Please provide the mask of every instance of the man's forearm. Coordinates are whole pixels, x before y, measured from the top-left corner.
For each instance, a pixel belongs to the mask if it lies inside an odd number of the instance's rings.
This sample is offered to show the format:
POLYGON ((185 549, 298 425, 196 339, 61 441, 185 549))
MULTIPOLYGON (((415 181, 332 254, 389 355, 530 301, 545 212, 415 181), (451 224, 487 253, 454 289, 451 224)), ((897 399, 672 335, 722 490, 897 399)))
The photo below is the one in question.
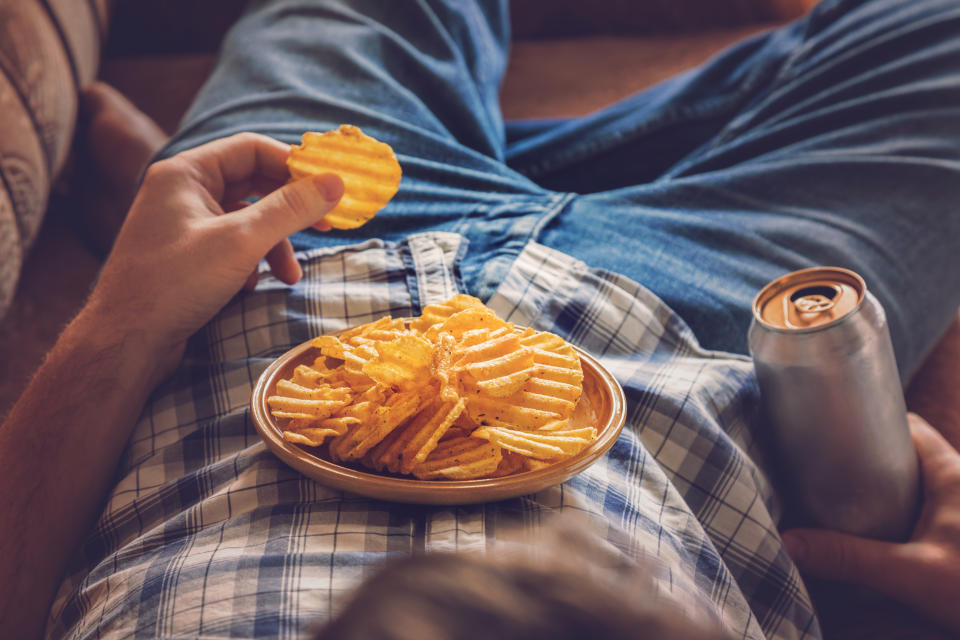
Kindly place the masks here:
POLYGON ((27 638, 41 635, 48 609, 67 562, 98 514, 121 452, 145 400, 156 380, 155 355, 137 332, 125 332, 102 321, 101 315, 88 306, 67 328, 0 430, 0 554, 0 626, 10 637, 27 638))
POLYGON ((41 634, 48 608, 68 559, 89 530, 110 487, 116 464, 149 391, 180 361, 187 338, 209 321, 238 292, 264 257, 279 280, 293 284, 302 274, 287 236, 311 226, 330 229, 321 219, 335 208, 344 193, 343 181, 333 173, 289 182, 289 145, 250 132, 216 140, 150 166, 89 302, 61 337, 0 431, 0 636, 20 639, 41 634), (226 214, 222 200, 230 204, 253 195, 263 196, 257 202, 226 214))
POLYGON ((910 384, 907 394, 907 404, 909 409, 919 414, 940 431, 955 448, 960 449, 960 312, 952 324, 930 354, 910 384))

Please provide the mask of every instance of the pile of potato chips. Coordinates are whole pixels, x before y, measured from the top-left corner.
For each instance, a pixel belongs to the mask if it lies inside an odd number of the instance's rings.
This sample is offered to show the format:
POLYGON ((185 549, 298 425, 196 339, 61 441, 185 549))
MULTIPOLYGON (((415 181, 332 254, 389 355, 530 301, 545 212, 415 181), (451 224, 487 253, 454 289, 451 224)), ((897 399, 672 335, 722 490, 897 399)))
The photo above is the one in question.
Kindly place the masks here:
POLYGON ((361 464, 380 472, 411 474, 417 478, 458 480, 501 476, 543 467, 578 453, 598 437, 596 427, 573 427, 568 422, 581 395, 583 375, 577 352, 561 338, 549 333, 517 328, 499 318, 476 298, 460 295, 443 304, 426 307, 421 316, 410 321, 386 317, 333 336, 319 336, 312 343, 322 354, 310 365, 297 365, 291 379, 279 381, 268 403, 287 441, 314 447, 326 445, 332 461, 361 464))

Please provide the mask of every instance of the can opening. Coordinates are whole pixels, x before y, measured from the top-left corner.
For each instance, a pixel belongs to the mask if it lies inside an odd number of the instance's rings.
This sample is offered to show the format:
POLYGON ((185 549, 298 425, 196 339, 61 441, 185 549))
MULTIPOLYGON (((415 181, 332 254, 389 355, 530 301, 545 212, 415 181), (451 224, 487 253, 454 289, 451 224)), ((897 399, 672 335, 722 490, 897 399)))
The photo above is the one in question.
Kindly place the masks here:
POLYGON ((813 296, 822 296, 831 300, 835 298, 839 291, 834 287, 823 285, 815 285, 808 287, 802 288, 794 292, 790 297, 791 301, 796 303, 798 299, 813 296))

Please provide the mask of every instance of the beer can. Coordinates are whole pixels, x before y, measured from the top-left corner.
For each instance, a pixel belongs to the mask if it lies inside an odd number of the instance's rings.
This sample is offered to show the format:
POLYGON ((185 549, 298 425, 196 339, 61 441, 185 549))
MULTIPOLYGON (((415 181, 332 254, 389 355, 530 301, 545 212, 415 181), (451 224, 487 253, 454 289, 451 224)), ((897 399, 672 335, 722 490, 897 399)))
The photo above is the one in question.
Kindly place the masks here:
POLYGON ((754 301, 748 340, 759 384, 762 403, 782 475, 810 525, 883 539, 901 539, 910 533, 916 516, 920 490, 918 461, 907 423, 904 396, 883 308, 857 273, 841 268, 826 267, 800 270, 776 279, 761 290, 754 301))

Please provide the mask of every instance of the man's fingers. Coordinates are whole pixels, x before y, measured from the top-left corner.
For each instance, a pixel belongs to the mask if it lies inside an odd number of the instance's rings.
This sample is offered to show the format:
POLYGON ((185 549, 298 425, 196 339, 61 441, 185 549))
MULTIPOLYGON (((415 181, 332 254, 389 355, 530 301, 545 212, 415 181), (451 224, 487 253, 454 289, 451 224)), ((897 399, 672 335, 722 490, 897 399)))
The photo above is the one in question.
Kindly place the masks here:
POLYGON ((220 200, 221 204, 227 204, 239 200, 245 200, 252 196, 259 198, 264 196, 281 187, 287 182, 289 176, 281 178, 270 178, 261 176, 257 176, 250 179, 227 184, 225 187, 224 193, 220 200))
POLYGON ((283 181, 289 177, 286 161, 290 149, 289 145, 260 134, 250 133, 243 133, 210 142, 181 153, 177 156, 195 170, 191 173, 217 201, 223 201, 227 187, 234 183, 244 182, 256 177, 277 182, 283 181))
POLYGON ((891 561, 900 555, 896 552, 896 545, 889 543, 833 531, 814 529, 798 529, 784 532, 782 537, 788 552, 802 573, 825 579, 870 586, 885 591, 883 583, 891 573, 891 561))
POLYGON ((273 275, 278 279, 286 284, 292 285, 299 281, 302 276, 302 270, 294 255, 294 251, 289 239, 284 238, 267 253, 266 259, 271 268, 273 275))
POLYGON ((911 432, 921 463, 931 460, 936 457, 943 456, 958 455, 948 441, 934 428, 925 420, 917 414, 908 413, 908 419, 911 432))
POLYGON ((251 237, 265 246, 264 250, 275 245, 288 236, 313 225, 336 206, 343 194, 343 184, 341 179, 333 174, 326 174, 321 176, 303 179, 287 184, 247 207, 228 216, 247 226, 252 233, 251 237))

